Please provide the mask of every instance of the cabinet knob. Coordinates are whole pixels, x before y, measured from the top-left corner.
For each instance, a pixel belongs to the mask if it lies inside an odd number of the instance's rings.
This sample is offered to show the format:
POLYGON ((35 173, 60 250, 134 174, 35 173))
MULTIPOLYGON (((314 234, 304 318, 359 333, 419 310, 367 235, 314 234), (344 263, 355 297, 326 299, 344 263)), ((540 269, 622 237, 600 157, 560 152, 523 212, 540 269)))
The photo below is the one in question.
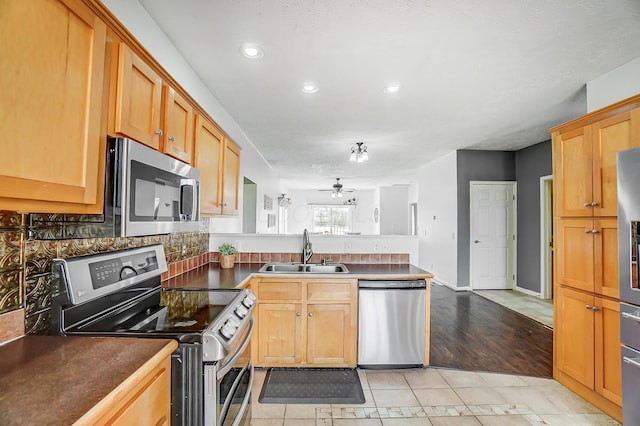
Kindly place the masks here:
POLYGON ((594 308, 594 307, 590 305, 586 305, 585 308, 589 310, 595 309, 594 308))
POLYGON ((300 317, 301 315, 300 311, 299 313, 298 311, 296 314, 297 317, 300 317))
POLYGON ((309 315, 309 317, 313 317, 313 313, 311 312, 307 315, 309 315))
POLYGON ((584 230, 585 234, 590 234, 591 232, 591 230, 587 229, 584 230))
POLYGON ((584 207, 590 207, 591 205, 591 203, 589 202, 585 202, 584 205, 584 207))
POLYGON ((591 230, 592 235, 593 234, 595 234, 599 233, 599 231, 595 229, 591 230))
POLYGON ((163 135, 163 131, 160 129, 159 129, 154 132, 154 133, 159 136, 162 136, 163 135))
POLYGON ((175 141, 175 137, 173 136, 171 136, 167 139, 172 142, 175 141))
POLYGON ((595 312, 596 312, 600 310, 601 309, 595 306, 591 309, 595 312))
POLYGON ((599 205, 600 204, 596 202, 592 202, 590 205, 590 206, 595 207, 599 205))

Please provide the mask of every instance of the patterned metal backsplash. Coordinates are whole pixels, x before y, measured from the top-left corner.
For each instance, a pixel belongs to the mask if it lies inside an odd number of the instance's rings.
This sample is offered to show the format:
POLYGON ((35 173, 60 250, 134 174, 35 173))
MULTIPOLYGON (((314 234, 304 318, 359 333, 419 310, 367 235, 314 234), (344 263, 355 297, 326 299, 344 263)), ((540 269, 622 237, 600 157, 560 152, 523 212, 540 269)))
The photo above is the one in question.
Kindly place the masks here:
POLYGON ((50 272, 52 259, 57 257, 65 258, 157 244, 163 244, 168 264, 209 252, 209 220, 203 218, 201 232, 191 233, 181 233, 141 237, 103 238, 95 235, 101 235, 99 215, 19 214, 14 212, 0 211, 0 314, 25 307, 25 328, 27 334, 47 334, 51 323, 51 283, 50 272))

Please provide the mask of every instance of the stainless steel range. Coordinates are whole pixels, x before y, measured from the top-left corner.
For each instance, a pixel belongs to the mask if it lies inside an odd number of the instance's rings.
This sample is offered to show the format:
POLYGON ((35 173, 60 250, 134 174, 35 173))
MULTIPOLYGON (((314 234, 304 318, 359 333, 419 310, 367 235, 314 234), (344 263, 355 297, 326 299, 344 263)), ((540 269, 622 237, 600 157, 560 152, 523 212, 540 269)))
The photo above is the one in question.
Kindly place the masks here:
POLYGON ((253 381, 253 366, 246 355, 253 326, 254 295, 248 289, 178 289, 161 287, 161 274, 167 270, 163 245, 147 247, 68 259, 55 259, 53 265, 53 332, 62 335, 108 336, 148 338, 170 338, 178 340, 179 346, 172 355, 172 425, 240 425, 250 417, 251 385, 253 381))

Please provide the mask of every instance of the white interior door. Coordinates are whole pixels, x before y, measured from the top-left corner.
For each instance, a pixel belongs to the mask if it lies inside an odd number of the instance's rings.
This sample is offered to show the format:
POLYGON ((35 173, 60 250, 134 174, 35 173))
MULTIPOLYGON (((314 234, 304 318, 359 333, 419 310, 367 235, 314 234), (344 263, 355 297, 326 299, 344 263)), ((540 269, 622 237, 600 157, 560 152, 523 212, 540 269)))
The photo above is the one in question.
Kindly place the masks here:
POLYGON ((515 231, 515 182, 471 182, 471 212, 470 259, 471 263, 470 280, 471 288, 475 290, 482 289, 512 289, 515 281, 515 244, 516 240, 515 231))

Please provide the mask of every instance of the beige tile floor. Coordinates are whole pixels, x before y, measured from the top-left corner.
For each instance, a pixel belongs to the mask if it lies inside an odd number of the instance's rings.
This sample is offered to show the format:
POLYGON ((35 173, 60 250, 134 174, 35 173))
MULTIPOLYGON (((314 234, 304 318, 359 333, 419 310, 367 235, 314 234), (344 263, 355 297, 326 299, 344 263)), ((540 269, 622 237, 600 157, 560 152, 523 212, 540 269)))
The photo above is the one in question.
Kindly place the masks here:
POLYGON ((535 320, 548 327, 553 328, 553 301, 543 299, 513 290, 475 290, 474 293, 486 298, 535 320))
POLYGON ((515 426, 520 425, 618 425, 620 424, 552 379, 433 368, 403 370, 358 370, 366 399, 365 404, 349 405, 337 405, 259 404, 258 399, 266 373, 266 369, 257 369, 253 389, 251 426, 362 426, 465 425, 515 426))

